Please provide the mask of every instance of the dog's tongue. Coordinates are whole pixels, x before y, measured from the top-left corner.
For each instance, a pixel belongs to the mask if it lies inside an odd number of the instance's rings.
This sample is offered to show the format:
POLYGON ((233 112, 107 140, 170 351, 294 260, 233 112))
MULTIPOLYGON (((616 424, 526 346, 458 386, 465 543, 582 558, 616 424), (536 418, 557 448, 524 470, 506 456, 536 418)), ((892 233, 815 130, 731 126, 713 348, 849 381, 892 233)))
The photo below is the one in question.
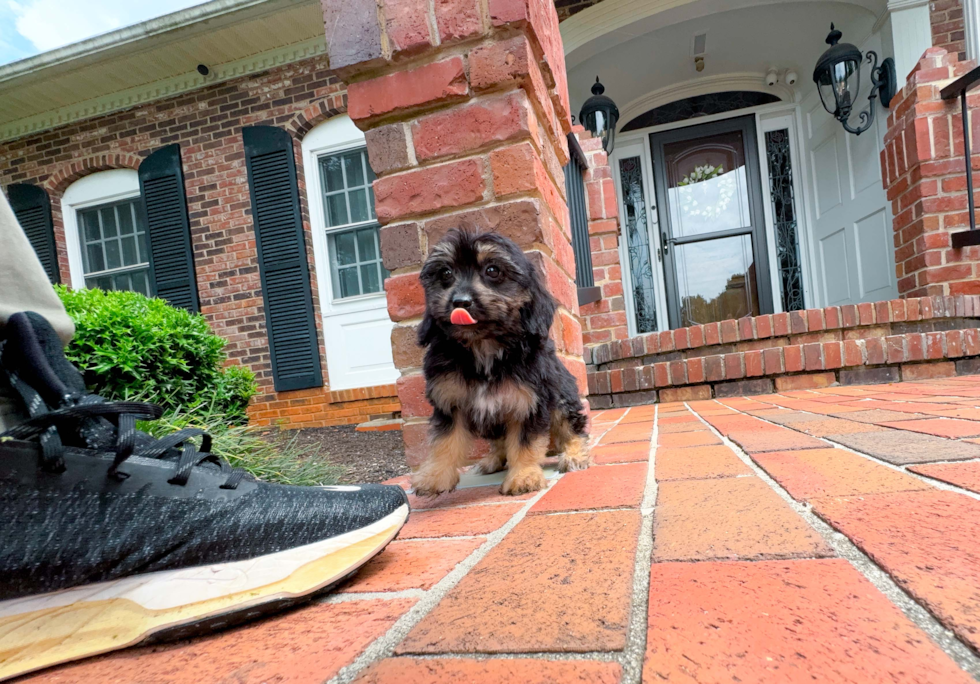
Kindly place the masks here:
POLYGON ((478 322, 472 317, 468 311, 462 308, 457 308, 452 311, 450 319, 453 324, 458 325, 471 325, 478 322))

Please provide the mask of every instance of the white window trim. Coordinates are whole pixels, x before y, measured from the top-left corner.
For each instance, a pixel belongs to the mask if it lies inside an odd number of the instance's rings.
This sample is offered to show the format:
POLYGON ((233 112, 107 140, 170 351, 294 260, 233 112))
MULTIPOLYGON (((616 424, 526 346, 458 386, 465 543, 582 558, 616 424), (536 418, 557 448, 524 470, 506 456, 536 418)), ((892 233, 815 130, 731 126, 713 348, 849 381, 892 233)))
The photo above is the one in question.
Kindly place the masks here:
POLYGON ((333 227, 327 227, 322 198, 322 190, 319 169, 319 157, 365 147, 365 136, 345 114, 333 118, 313 128, 302 140, 302 149, 307 197, 310 218, 319 296, 323 315, 327 316, 345 312, 350 308, 363 309, 366 300, 376 300, 379 307, 386 307, 386 295, 383 288, 380 292, 339 299, 334 298, 331 266, 328 245, 328 234, 376 224, 376 220, 354 223, 333 227))
POLYGON ((82 289, 86 287, 78 215, 79 210, 140 196, 139 178, 137 171, 130 169, 115 169, 91 174, 76 181, 67 188, 61 199, 61 207, 69 265, 69 281, 73 289, 82 289))

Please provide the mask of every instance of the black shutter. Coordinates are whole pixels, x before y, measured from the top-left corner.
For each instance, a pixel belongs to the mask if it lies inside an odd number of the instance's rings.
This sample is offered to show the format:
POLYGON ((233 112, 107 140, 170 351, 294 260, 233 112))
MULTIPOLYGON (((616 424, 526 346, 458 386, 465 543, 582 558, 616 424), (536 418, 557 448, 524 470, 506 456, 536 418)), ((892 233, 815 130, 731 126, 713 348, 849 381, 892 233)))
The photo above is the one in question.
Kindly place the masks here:
POLYGON ((199 304, 193 255, 179 144, 175 143, 156 150, 141 163, 138 171, 142 201, 150 254, 150 270, 154 296, 167 300, 170 304, 195 312, 199 312, 199 304))
POLYGON ((50 199, 45 189, 39 186, 27 184, 14 184, 7 187, 8 199, 16 217, 40 261, 51 282, 56 284, 61 282, 54 236, 50 199))
POLYGON ((310 280, 300 208, 292 137, 285 131, 271 126, 243 127, 243 134, 254 225, 270 346, 275 389, 281 391, 323 386, 310 280))
POLYGON ((576 264, 576 281, 580 306, 597 301, 601 298, 601 289, 594 286, 594 280, 583 174, 588 167, 586 159, 577 140, 573 134, 567 135, 571 158, 564 168, 567 199, 571 222, 572 245, 576 264))

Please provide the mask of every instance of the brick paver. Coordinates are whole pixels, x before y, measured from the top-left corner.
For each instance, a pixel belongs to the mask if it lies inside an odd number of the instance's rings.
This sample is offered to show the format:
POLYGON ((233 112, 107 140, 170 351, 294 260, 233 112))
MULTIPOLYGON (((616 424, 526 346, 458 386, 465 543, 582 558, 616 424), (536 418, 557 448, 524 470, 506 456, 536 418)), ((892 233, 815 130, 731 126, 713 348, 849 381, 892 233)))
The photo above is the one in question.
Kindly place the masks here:
MULTIPOLYGON (((366 653, 377 654, 355 677, 357 684, 618 684, 628 671, 643 670, 643 682, 815 682, 964 684, 972 679, 860 573, 865 566, 838 559, 806 511, 811 508, 980 656, 980 499, 969 492, 980 494, 980 377, 967 376, 887 385, 838 387, 597 411, 592 415, 593 467, 551 479, 545 492, 507 498, 494 485, 465 488, 430 499, 408 495, 414 512, 397 540, 334 592, 338 597, 202 639, 127 650, 23 678, 31 683, 186 684, 201 682, 325 682, 366 653), (638 550, 651 542, 640 538, 645 514, 653 525, 649 596, 637 596, 634 578, 638 550), (640 509, 652 466, 657 495, 652 510, 640 509), (454 570, 462 575, 451 589, 438 584, 454 570), (645 631, 646 651, 631 637, 645 631), (779 488, 807 507, 790 505, 779 488), (459 565, 475 553, 480 560, 459 565)), ((408 490, 407 476, 391 481, 408 490)))
POLYGON ((391 543, 384 552, 370 561, 341 589, 345 592, 381 592, 431 588, 486 540, 481 537, 471 539, 399 540, 391 543))
POLYGON ((658 481, 669 480, 697 479, 751 475, 753 471, 741 461, 729 447, 720 445, 714 446, 679 448, 661 448, 657 450, 655 474, 658 481))
POLYGON ((622 649, 625 645, 631 595, 634 555, 640 527, 639 511, 612 511, 528 517, 523 521, 468 574, 401 643, 395 651, 404 654, 420 653, 581 652, 622 649))
POLYGON ((823 682, 858 684, 905 682, 920 684, 966 684, 973 680, 962 671, 845 560, 806 560, 745 563, 670 563, 654 565, 651 573, 646 660, 643 675, 644 684, 663 682, 737 682, 744 684, 823 682))
POLYGON ((797 500, 805 500, 825 496, 848 496, 864 494, 928 489, 929 485, 914 477, 845 450, 830 448, 753 454, 753 459, 797 500))
POLYGON ((655 516, 654 556, 656 560, 752 559, 829 556, 833 554, 817 533, 772 490, 759 478, 753 476, 715 479, 671 481, 660 483, 655 516))
POLYGON ((617 663, 596 662, 582 660, 561 662, 533 659, 496 659, 484 660, 432 658, 426 659, 401 657, 387 659, 372 667, 356 680, 356 684, 602 684, 619 684, 623 668, 617 663))
POLYGON ((909 467, 911 471, 955 485, 974 492, 980 494, 980 460, 971 462, 951 463, 941 463, 909 467))
POLYGON ((621 465, 597 466, 585 470, 569 473, 553 486, 529 511, 530 515, 550 512, 631 507, 636 507, 640 505, 646 480, 647 468, 646 462, 621 465))
POLYGON ((859 497, 815 499, 813 505, 817 514, 846 535, 891 575, 903 587, 928 607, 942 622, 975 648, 980 650, 980 539, 978 535, 980 520, 980 501, 964 495, 934 489, 923 491, 868 495, 859 497))

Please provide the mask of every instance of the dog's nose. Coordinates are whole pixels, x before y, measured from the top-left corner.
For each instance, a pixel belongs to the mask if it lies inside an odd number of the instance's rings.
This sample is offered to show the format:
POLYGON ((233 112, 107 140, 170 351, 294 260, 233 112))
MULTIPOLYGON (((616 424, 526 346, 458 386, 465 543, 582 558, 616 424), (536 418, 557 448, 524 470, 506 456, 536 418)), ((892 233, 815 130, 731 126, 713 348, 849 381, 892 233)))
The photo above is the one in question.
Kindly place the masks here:
POLYGON ((473 305, 473 299, 469 294, 457 293, 452 296, 452 304, 454 308, 460 308, 468 310, 473 305))

